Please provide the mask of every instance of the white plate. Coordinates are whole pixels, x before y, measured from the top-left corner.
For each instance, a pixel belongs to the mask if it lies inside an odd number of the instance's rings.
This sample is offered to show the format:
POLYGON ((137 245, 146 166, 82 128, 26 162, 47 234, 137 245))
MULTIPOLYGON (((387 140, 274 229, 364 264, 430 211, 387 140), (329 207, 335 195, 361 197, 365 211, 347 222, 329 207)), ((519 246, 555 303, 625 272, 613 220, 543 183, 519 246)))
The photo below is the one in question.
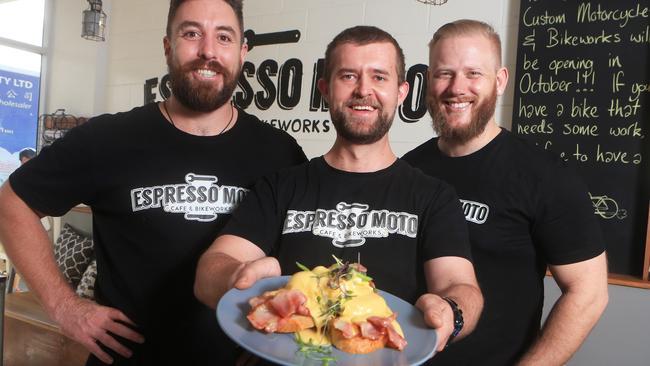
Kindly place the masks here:
MULTIPOLYGON (((247 290, 230 289, 222 298, 217 307, 217 319, 224 332, 232 339, 244 348, 257 356, 282 365, 321 366, 321 361, 307 359, 299 352, 293 334, 268 334, 257 330, 252 327, 246 317, 250 310, 249 299, 266 291, 278 289, 285 286, 290 276, 284 276, 263 279, 247 290)), ((402 352, 390 348, 386 348, 364 355, 357 355, 346 353, 334 348, 332 354, 336 359, 336 363, 330 363, 338 366, 359 366, 363 365, 386 366, 403 366, 418 365, 426 361, 434 354, 437 338, 435 331, 425 325, 421 312, 410 304, 399 298, 383 291, 379 291, 393 311, 398 313, 397 319, 401 326, 408 344, 402 352)))

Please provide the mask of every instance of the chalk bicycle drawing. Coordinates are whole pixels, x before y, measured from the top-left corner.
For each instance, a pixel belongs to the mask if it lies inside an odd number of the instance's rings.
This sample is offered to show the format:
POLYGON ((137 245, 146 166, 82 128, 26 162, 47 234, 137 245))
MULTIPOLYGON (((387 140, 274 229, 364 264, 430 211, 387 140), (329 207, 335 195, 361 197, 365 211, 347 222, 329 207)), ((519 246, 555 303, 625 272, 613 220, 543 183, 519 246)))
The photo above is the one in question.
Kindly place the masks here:
POLYGON ((594 214, 598 215, 604 219, 608 219, 617 218, 620 220, 627 218, 627 210, 623 209, 619 209, 619 207, 616 201, 606 195, 594 196, 589 192, 590 197, 594 208, 594 214))

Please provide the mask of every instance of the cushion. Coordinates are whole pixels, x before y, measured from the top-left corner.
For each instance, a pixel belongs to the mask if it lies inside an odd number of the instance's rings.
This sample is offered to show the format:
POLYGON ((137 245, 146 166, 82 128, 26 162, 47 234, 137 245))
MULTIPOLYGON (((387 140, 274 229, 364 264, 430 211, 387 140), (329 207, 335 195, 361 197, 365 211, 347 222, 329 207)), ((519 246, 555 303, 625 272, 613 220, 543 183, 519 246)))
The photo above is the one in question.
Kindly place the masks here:
POLYGON ((84 298, 90 299, 94 299, 94 289, 95 281, 97 274, 97 267, 96 260, 92 260, 88 266, 83 274, 81 279, 76 289, 76 294, 84 298))
POLYGON ((91 238, 78 231, 70 225, 66 223, 61 231, 61 233, 54 245, 54 254, 56 262, 67 280, 76 288, 88 266, 94 258, 93 243, 91 238))

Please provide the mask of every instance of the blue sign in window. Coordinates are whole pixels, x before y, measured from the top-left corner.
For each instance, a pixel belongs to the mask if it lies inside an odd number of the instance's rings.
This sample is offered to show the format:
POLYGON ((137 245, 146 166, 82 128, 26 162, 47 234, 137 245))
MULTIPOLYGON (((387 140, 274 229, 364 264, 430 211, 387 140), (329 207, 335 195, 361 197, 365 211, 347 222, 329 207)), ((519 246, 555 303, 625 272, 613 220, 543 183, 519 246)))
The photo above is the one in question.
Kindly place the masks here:
POLYGON ((35 149, 37 141, 40 77, 0 69, 0 183, 4 181, 12 171, 19 166, 18 154, 22 149, 29 148, 35 149))

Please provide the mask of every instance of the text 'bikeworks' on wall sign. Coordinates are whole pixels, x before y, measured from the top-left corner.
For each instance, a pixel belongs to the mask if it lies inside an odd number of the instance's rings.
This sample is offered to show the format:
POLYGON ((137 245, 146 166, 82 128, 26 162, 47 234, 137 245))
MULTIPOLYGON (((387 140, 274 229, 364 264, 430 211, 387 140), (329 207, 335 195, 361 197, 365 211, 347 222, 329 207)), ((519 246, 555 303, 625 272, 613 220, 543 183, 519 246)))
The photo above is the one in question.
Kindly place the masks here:
POLYGON ((650 0, 587 1, 567 0, 521 0, 517 62, 513 119, 513 132, 531 140, 540 146, 558 154, 577 169, 587 183, 595 214, 599 218, 606 242, 611 272, 639 276, 642 270, 648 209, 649 145, 648 137, 650 90, 649 65, 650 33, 650 0))

